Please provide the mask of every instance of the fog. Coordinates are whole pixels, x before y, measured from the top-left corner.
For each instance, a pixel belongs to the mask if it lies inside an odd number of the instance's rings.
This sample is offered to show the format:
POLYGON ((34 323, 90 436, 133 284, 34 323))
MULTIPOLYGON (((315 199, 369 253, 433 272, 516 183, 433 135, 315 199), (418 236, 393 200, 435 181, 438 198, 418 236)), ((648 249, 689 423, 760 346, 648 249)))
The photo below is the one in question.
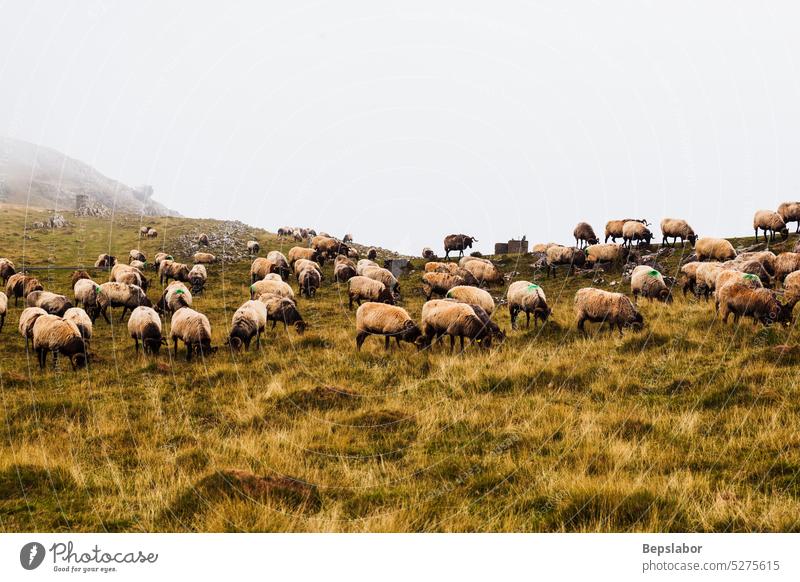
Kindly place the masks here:
POLYGON ((575 222, 586 219, 599 231, 610 217, 686 217, 701 235, 750 234, 753 211, 800 197, 800 113, 798 4, 790 2, 564 2, 372 1, 233 3, 218 4, 145 2, 96 2, 3 2, 0 11, 0 133, 58 149, 129 185, 153 184, 157 200, 188 216, 238 219, 273 230, 284 224, 310 226, 339 235, 352 231, 356 241, 416 254, 427 244, 440 251, 444 234, 461 231, 478 237, 477 249, 488 252, 494 242, 525 234, 529 240, 569 242, 575 222))

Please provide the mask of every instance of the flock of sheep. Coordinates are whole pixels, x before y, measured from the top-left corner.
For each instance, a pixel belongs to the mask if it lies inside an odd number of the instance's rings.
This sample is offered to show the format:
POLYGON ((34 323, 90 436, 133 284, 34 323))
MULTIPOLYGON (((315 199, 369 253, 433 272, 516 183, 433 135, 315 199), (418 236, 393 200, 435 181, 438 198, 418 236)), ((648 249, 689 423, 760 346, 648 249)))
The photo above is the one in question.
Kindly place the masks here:
MULTIPOLYGON (((323 262, 332 260, 334 283, 347 286, 349 307, 358 306, 355 321, 357 350, 370 335, 383 336, 387 350, 392 338, 426 348, 448 335, 452 352, 458 339, 463 350, 465 337, 486 349, 506 335, 491 318, 498 305, 484 286, 505 284, 506 277, 491 260, 463 254, 478 239, 462 234, 449 235, 444 239, 445 261, 436 261, 432 250, 426 247, 422 291, 426 299, 419 324, 398 303, 401 284, 392 272, 376 263, 377 251, 373 247, 360 259, 349 235, 340 239, 308 229, 279 228, 279 236, 309 240, 309 246, 293 246, 286 255, 276 249, 254 259, 250 269, 250 297, 234 313, 225 345, 235 351, 249 348, 254 339, 258 347, 267 324, 293 326, 300 335, 306 329, 290 279, 295 279, 299 296, 312 299, 323 282, 323 262), (454 250, 460 253, 458 263, 447 260, 454 250)), ((0 292, 0 333, 3 327, 10 298, 24 303, 17 330, 36 351, 40 367, 44 368, 48 353, 68 358, 75 369, 86 364, 94 326, 99 316, 109 323, 108 309, 122 308, 121 319, 130 311, 127 327, 136 349, 155 356, 170 339, 177 354, 179 340, 186 347, 186 358, 213 353, 210 319, 193 308, 193 295, 202 294, 209 276, 205 265, 217 262, 214 254, 195 252, 193 265, 183 264, 162 251, 152 259, 163 291, 154 306, 148 295, 150 282, 146 275, 146 256, 136 248, 129 253, 127 265, 108 254, 99 255, 94 267, 110 269, 108 282, 96 283, 85 270, 72 273, 73 299, 46 290, 36 277, 16 270, 11 260, 0 257, 0 276, 7 292, 0 292), (170 317, 169 334, 165 337, 161 320, 170 317)), ((682 265, 680 285, 684 294, 691 292, 700 297, 713 298, 723 320, 748 316, 761 323, 790 322, 794 305, 800 300, 800 252, 737 252, 726 239, 700 238, 683 219, 661 220, 662 244, 689 241, 697 258, 682 265), (784 286, 781 292, 769 288, 778 282, 784 286)), ((551 243, 535 245, 533 251, 541 254, 549 277, 562 265, 570 272, 575 268, 622 265, 634 255, 631 247, 649 244, 653 236, 645 219, 609 220, 602 244, 589 223, 579 222, 574 231, 576 246, 568 247, 551 243)), ((586 322, 607 323, 611 329, 638 328, 644 323, 636 304, 640 297, 671 303, 674 280, 648 265, 637 265, 630 274, 631 300, 627 295, 589 287, 578 290, 573 303, 577 327, 582 331, 586 322)), ((513 281, 504 294, 513 330, 521 313, 526 315, 526 324, 545 322, 552 313, 541 285, 530 281, 513 281)), ((764 231, 765 240, 788 236, 787 222, 797 222, 800 232, 800 202, 782 204, 776 212, 761 210, 754 215, 753 229, 764 231)), ((258 255, 261 247, 257 241, 247 241, 248 253, 258 255)), ((200 234, 197 244, 208 245, 208 235, 200 234)), ((149 236, 154 229, 142 227, 141 234, 149 236)))

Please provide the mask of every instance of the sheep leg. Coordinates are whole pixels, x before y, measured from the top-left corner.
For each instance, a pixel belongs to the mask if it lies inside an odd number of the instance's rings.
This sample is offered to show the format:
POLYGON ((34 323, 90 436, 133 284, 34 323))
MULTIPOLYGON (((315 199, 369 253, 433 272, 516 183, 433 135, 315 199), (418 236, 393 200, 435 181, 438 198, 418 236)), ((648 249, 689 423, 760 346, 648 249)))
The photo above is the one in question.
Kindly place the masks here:
POLYGON ((465 348, 464 345, 464 335, 460 336, 460 348, 462 353, 463 353, 465 348))
POLYGON ((390 343, 391 337, 388 335, 386 335, 385 338, 385 351, 389 351, 390 349, 390 343))
POLYGON ((359 352, 366 338, 369 334, 366 332, 357 332, 356 340, 357 350, 359 352))
POLYGON ((530 312, 526 310, 525 312, 526 316, 526 329, 529 329, 530 325, 530 312))
POLYGON ((401 345, 401 343, 400 336, 397 336, 395 337, 397 346, 400 347, 401 345))
POLYGON ((46 351, 42 348, 38 348, 37 353, 40 371, 45 369, 46 357, 46 351))
POLYGON ((453 351, 454 353, 455 341, 455 337, 454 335, 450 335, 450 354, 452 355, 453 351))
POLYGON ((134 337, 135 346, 135 350, 138 355, 139 349, 139 340, 137 336, 134 337))
POLYGON ((101 311, 101 313, 106 322, 106 323, 110 324, 111 322, 107 314, 107 306, 104 306, 101 311))
POLYGON ((187 355, 186 356, 186 361, 189 362, 192 360, 193 350, 194 352, 194 346, 190 343, 185 343, 187 355))
POLYGON ((121 316, 120 321, 124 321, 124 318, 128 308, 126 307, 128 306, 123 306, 123 310, 121 316))
POLYGON ((580 316, 577 322, 577 327, 579 331, 584 332, 584 327, 586 319, 584 316, 580 316))
POLYGON ((3 315, 0 315, 0 332, 1 334, 4 324, 5 318, 5 314, 1 314, 3 315))

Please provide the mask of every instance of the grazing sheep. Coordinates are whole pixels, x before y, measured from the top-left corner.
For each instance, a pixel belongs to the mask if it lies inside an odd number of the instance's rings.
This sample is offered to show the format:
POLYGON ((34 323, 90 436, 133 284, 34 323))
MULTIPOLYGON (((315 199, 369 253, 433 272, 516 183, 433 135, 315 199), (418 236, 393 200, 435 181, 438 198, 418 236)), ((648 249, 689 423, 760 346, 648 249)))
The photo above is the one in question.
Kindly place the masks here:
POLYGON ((687 263, 681 267, 682 280, 681 281, 681 286, 684 296, 686 296, 687 291, 691 291, 693 294, 698 295, 697 286, 697 271, 700 266, 708 263, 703 263, 699 261, 694 261, 687 263))
POLYGON ((129 263, 135 261, 146 262, 146 258, 144 254, 140 250, 136 249, 132 249, 129 253, 129 263))
POLYGON ((796 232, 800 233, 800 202, 783 202, 778 206, 777 212, 786 224, 790 222, 797 222, 797 227, 796 232))
POLYGON ((784 305, 779 302, 774 291, 763 288, 752 288, 746 284, 732 282, 723 286, 719 291, 717 298, 719 306, 719 312, 723 322, 727 323, 730 314, 734 314, 734 323, 738 323, 740 317, 744 316, 753 318, 754 325, 760 322, 767 326, 776 322, 786 323, 790 321, 793 306, 789 303, 784 305))
POLYGON ((111 268, 109 279, 110 282, 114 282, 123 283, 131 285, 136 285, 147 291, 149 287, 149 280, 145 278, 144 273, 140 270, 130 265, 118 264, 111 268))
POLYGON ((756 261, 761 264, 765 272, 774 277, 776 270, 776 255, 771 251, 757 251, 755 252, 744 252, 736 256, 732 261, 737 267, 739 267, 747 262, 756 261))
POLYGON ((598 244, 599 240, 590 224, 586 222, 579 222, 576 226, 573 232, 577 247, 580 248, 590 245, 598 244))
POLYGON ((456 337, 460 339, 462 352, 464 349, 464 337, 476 341, 484 348, 490 347, 492 338, 495 334, 502 335, 498 328, 486 325, 487 320, 479 316, 475 310, 482 308, 446 299, 444 300, 428 300, 422 307, 422 333, 424 338, 421 343, 425 346, 430 346, 433 340, 446 335, 450 337, 450 352, 454 349, 456 337))
POLYGON ((623 261, 627 260, 629 253, 628 249, 619 244, 613 243, 603 243, 605 244, 590 245, 584 251, 586 256, 585 258, 586 266, 593 267, 599 263, 607 263, 618 267, 623 261))
POLYGON ((41 307, 50 314, 57 315, 61 317, 72 305, 66 296, 42 290, 38 290, 30 293, 26 296, 26 303, 28 307, 41 307))
POLYGON ((662 245, 669 245, 669 238, 673 238, 673 247, 676 243, 680 237, 682 246, 687 239, 693 247, 698 237, 694 231, 688 223, 688 222, 682 219, 665 218, 660 221, 660 228, 662 232, 662 245))
POLYGON ((719 273, 730 268, 718 263, 712 262, 701 264, 696 271, 696 293, 698 296, 702 295, 706 300, 716 290, 716 281, 719 273))
POLYGON ((200 245, 209 246, 209 238, 207 234, 203 233, 198 236, 197 240, 197 244, 200 245))
POLYGON ((97 308, 97 294, 99 290, 99 285, 94 281, 88 278, 82 278, 75 281, 73 286, 74 302, 76 306, 81 306, 90 313, 97 308))
POLYGON ((316 271, 319 275, 321 281, 322 277, 322 270, 320 265, 316 262, 305 259, 300 259, 294 263, 293 268, 295 276, 299 282, 300 273, 307 269, 312 269, 316 271))
POLYGON ((431 300, 432 296, 436 293, 444 298, 449 290, 457 286, 461 286, 465 285, 464 278, 453 274, 437 272, 424 273, 422 278, 423 290, 426 300, 431 300))
POLYGON ((294 293, 289 285, 282 281, 262 280, 254 283, 250 286, 250 298, 254 299, 266 293, 272 293, 286 298, 294 299, 294 293))
POLYGON ((117 258, 109 254, 100 254, 97 259, 94 265, 97 268, 110 268, 114 266, 117 262, 117 258))
POLYGON ((526 328, 528 328, 530 323, 530 315, 534 314, 534 324, 536 328, 539 318, 544 323, 552 313, 552 309, 547 304, 545 293, 539 285, 528 281, 516 281, 510 285, 507 294, 507 300, 510 314, 512 329, 516 329, 516 318, 520 312, 526 313, 526 328))
POLYGON ((643 317, 628 297, 621 293, 614 293, 594 288, 582 288, 576 292, 574 306, 578 330, 584 331, 584 325, 586 321, 603 323, 607 322, 611 331, 616 325, 621 336, 624 327, 640 328, 643 324, 643 317))
POLYGON ((459 257, 463 256, 465 249, 472 248, 473 243, 478 241, 476 238, 462 234, 453 234, 445 236, 444 240, 445 260, 449 260, 449 253, 452 251, 459 251, 459 257))
POLYGON ((162 335, 162 324, 159 315, 152 307, 140 306, 135 308, 132 312, 128 322, 128 331, 132 339, 134 339, 136 352, 139 352, 139 342, 141 341, 143 350, 145 354, 157 355, 162 345, 166 345, 166 340, 162 335))
POLYGON ((141 271, 145 270, 147 265, 146 262, 138 261, 139 260, 134 260, 130 262, 130 266, 139 270, 141 271))
POLYGON ((324 257, 321 257, 316 249, 300 247, 295 246, 290 249, 287 255, 288 260, 290 265, 293 266, 296 261, 300 259, 305 259, 318 262, 323 264, 324 257))
POLYGON ((446 293, 446 298, 453 299, 460 302, 479 306, 491 315, 494 311, 495 307, 494 301, 491 295, 486 291, 477 287, 464 285, 460 285, 452 288, 446 293))
POLYGON ((298 310, 295 302, 291 299, 270 293, 260 295, 259 300, 266 305, 267 313, 267 320, 272 322, 272 328, 273 330, 278 322, 282 322, 286 331, 289 325, 293 325, 298 333, 302 335, 306 328, 306 324, 298 310))
POLYGON ((425 246, 422 250, 422 255, 421 255, 424 259, 428 259, 428 260, 436 258, 435 252, 430 248, 425 246))
POLYGON ((351 278, 357 275, 356 267, 353 262, 349 259, 340 255, 334 265, 334 280, 342 283, 346 282, 351 278), (339 261, 340 257, 346 260, 339 261))
POLYGON ((8 299, 5 293, 0 292, 0 333, 1 333, 7 313, 8 303, 8 299))
POLYGON ((787 275, 783 283, 785 302, 789 305, 794 306, 800 299, 800 271, 796 271, 787 275))
POLYGON ((448 263, 431 261, 425 264, 424 269, 425 272, 441 272, 446 273, 455 274, 459 267, 456 263, 448 263))
POLYGON ((158 231, 154 228, 149 228, 147 233, 147 237, 150 238, 157 238, 158 234, 158 231))
POLYGON ((364 270, 371 267, 379 267, 379 265, 373 261, 369 259, 360 259, 356 265, 356 271, 358 276, 363 276, 364 270))
POLYGON ((145 226, 141 226, 138 233, 146 235, 148 233, 149 229, 149 227, 145 226))
POLYGON ((695 251, 698 261, 706 261, 708 260, 721 261, 733 260, 736 256, 736 252, 733 246, 728 240, 719 238, 704 237, 698 239, 695 244, 695 251))
POLYGON ((562 265, 567 265, 567 275, 570 275, 575 267, 580 267, 584 265, 586 258, 584 250, 574 247, 567 247, 558 245, 548 248, 545 254, 548 277, 556 275, 557 266, 562 265))
POLYGON ((87 312, 80 308, 73 307, 66 310, 62 317, 65 321, 70 321, 76 325, 82 338, 87 342, 92 339, 93 331, 93 324, 87 312))
POLYGON ((193 303, 193 298, 191 293, 187 287, 181 282, 177 281, 172 281, 164 290, 159 300, 156 305, 156 311, 159 312, 173 313, 184 307, 191 307, 193 303))
POLYGON ((252 262, 250 270, 251 283, 253 283, 264 278, 268 274, 273 273, 272 269, 276 266, 273 262, 263 257, 258 257, 252 262))
POLYGON ((358 352, 368 335, 383 335, 385 339, 385 350, 390 350, 390 341, 393 336, 399 347, 401 340, 414 344, 421 334, 420 329, 404 308, 380 303, 366 303, 359 307, 356 313, 356 344, 358 352))
POLYGON ((354 301, 360 306, 362 301, 371 302, 377 302, 390 304, 394 304, 394 297, 390 289, 386 287, 383 283, 365 276, 356 275, 348 280, 348 286, 349 309, 353 308, 354 301))
POLYGON ((775 266, 774 275, 776 279, 780 282, 784 281, 786 276, 790 273, 800 270, 800 253, 794 252, 784 252, 777 255, 774 265, 775 266))
POLYGON ((313 267, 309 266, 302 270, 298 275, 298 279, 300 294, 301 296, 305 295, 306 297, 311 298, 315 296, 317 290, 320 286, 321 282, 321 276, 319 271, 313 267))
POLYGON ((53 355, 53 366, 56 367, 58 355, 64 355, 69 359, 73 369, 79 368, 86 365, 87 360, 85 343, 77 326, 72 321, 66 321, 60 317, 55 315, 44 314, 37 317, 33 325, 32 332, 33 348, 37 352, 40 370, 45 368, 47 355, 50 351, 53 355))
POLYGON ((154 267, 154 270, 159 271, 159 268, 162 261, 166 260, 175 261, 173 256, 163 252, 158 252, 155 256, 153 263, 154 267))
POLYGON ((399 294, 400 291, 399 286, 399 282, 389 270, 381 267, 367 267, 362 272, 363 276, 382 282, 387 288, 394 292, 399 294))
POLYGON ((349 248, 347 245, 335 238, 327 236, 318 235, 314 237, 311 242, 311 247, 316 250, 320 257, 325 256, 331 258, 333 258, 339 254, 347 255, 349 252, 349 248))
POLYGON ((165 285, 169 283, 170 279, 180 281, 185 283, 189 281, 189 277, 190 267, 185 264, 176 262, 168 259, 165 259, 160 262, 158 270, 159 280, 162 285, 165 285))
POLYGON ((477 260, 473 258, 473 260, 466 261, 463 266, 463 269, 469 272, 475 279, 479 285, 487 284, 498 284, 503 282, 503 274, 494 264, 487 260, 477 260))
POLYGON ((373 247, 372 247, 368 249, 367 254, 367 259, 374 261, 377 257, 377 251, 378 250, 373 247))
POLYGON ((351 247, 348 251, 347 256, 352 259, 357 260, 359 260, 360 256, 358 252, 355 248, 351 247))
POLYGON ((764 237, 767 242, 773 242, 776 234, 778 232, 785 241, 788 237, 788 229, 783 219, 779 213, 768 210, 758 210, 754 215, 753 222, 753 226, 755 233, 755 240, 758 241, 758 235, 759 229, 764 230, 764 237))
POLYGON ((267 323, 267 307, 263 302, 256 300, 249 300, 242 304, 233 315, 227 343, 233 351, 239 351, 244 347, 245 351, 249 350, 251 341, 255 336, 256 342, 256 347, 260 348, 260 340, 267 323))
POLYGON ((2 280, 2 284, 5 285, 10 277, 16 273, 15 266, 13 262, 6 258, 0 258, 0 279, 2 280))
POLYGON ((173 314, 170 327, 170 338, 173 342, 173 350, 177 355, 178 347, 178 340, 182 341, 186 348, 186 359, 188 363, 197 351, 201 357, 214 353, 217 349, 211 347, 211 324, 206 316, 188 307, 183 307, 173 314))
POLYGON ((291 227, 279 227, 277 230, 277 234, 279 238, 290 237, 291 237, 294 229, 291 227))
POLYGON ((48 315, 44 309, 37 307, 29 307, 24 309, 20 315, 18 329, 20 334, 26 341, 26 349, 28 348, 29 342, 33 337, 33 329, 36 319, 43 315, 48 315))
POLYGON ((208 277, 207 271, 205 266, 201 264, 195 264, 189 272, 188 278, 192 288, 192 292, 196 294, 201 294, 204 290, 208 277))
POLYGON ((260 251, 260 246, 258 242, 254 240, 247 241, 247 246, 248 254, 252 256, 257 255, 260 251))
POLYGON ((288 279, 291 272, 290 262, 284 254, 276 250, 268 252, 266 259, 272 264, 271 271, 279 274, 284 280, 288 279))
POLYGON ((107 323, 110 323, 107 313, 108 307, 124 307, 120 319, 123 320, 127 310, 132 310, 141 305, 151 307, 153 305, 142 288, 138 286, 114 282, 108 282, 100 285, 100 289, 97 294, 97 308, 93 314, 92 321, 94 322, 99 314, 102 314, 107 323))
POLYGON ((215 263, 217 259, 214 255, 210 253, 200 252, 196 252, 193 256, 194 263, 203 264, 211 264, 215 263))
POLYGON ((672 303, 672 294, 667 286, 661 273, 657 270, 645 265, 640 265, 635 267, 631 275, 631 289, 634 299, 634 304, 636 304, 640 295, 651 300, 655 299, 667 303, 672 303))
POLYGON ((762 286, 767 287, 771 287, 771 278, 763 263, 755 260, 752 260, 736 265, 737 270, 743 273, 752 275, 757 278, 762 286))
POLYGON ((77 281, 84 279, 91 279, 91 277, 87 271, 83 270, 77 270, 72 272, 71 279, 71 285, 73 289, 77 281))
POLYGON ((630 222, 636 222, 646 226, 649 224, 646 219, 633 219, 627 218, 625 219, 607 221, 605 228, 605 236, 604 243, 608 243, 608 239, 611 238, 612 242, 616 243, 616 238, 621 238, 624 236, 623 231, 625 223, 630 222))
POLYGON ((646 225, 637 221, 628 221, 623 224, 623 245, 632 246, 633 242, 637 242, 637 246, 648 245, 651 243, 653 236, 652 232, 648 229, 646 225))
POLYGON ((7 281, 6 286, 6 295, 10 297, 14 296, 14 305, 17 306, 19 297, 25 299, 31 292, 43 290, 43 287, 37 278, 27 275, 24 271, 10 276, 7 281))
POLYGON ((724 269, 718 273, 715 285, 715 290, 714 294, 715 300, 715 308, 718 313, 719 309, 719 303, 721 291, 725 285, 732 284, 742 284, 752 289, 764 287, 759 278, 755 275, 734 270, 724 269))
POLYGON ((283 281, 283 279, 279 274, 275 273, 267 273, 262 280, 283 281))

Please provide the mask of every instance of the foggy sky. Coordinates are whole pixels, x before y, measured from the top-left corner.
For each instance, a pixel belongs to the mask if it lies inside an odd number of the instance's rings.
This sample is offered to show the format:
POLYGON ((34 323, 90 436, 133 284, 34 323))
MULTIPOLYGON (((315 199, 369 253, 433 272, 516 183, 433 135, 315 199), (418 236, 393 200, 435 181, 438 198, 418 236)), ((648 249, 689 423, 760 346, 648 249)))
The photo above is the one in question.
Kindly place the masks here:
POLYGON ((234 218, 273 230, 282 225, 313 226, 340 236, 351 231, 357 241, 417 254, 426 244, 440 250, 443 236, 452 231, 476 235, 484 252, 495 242, 526 233, 529 240, 569 242, 575 222, 587 219, 599 232, 610 217, 686 217, 701 235, 750 234, 753 211, 800 197, 800 36, 796 31, 800 8, 793 2, 597 2, 341 1, 246 3, 83 2, 0 2, 0 133, 58 149, 129 185, 153 184, 157 200, 188 216, 234 218))

